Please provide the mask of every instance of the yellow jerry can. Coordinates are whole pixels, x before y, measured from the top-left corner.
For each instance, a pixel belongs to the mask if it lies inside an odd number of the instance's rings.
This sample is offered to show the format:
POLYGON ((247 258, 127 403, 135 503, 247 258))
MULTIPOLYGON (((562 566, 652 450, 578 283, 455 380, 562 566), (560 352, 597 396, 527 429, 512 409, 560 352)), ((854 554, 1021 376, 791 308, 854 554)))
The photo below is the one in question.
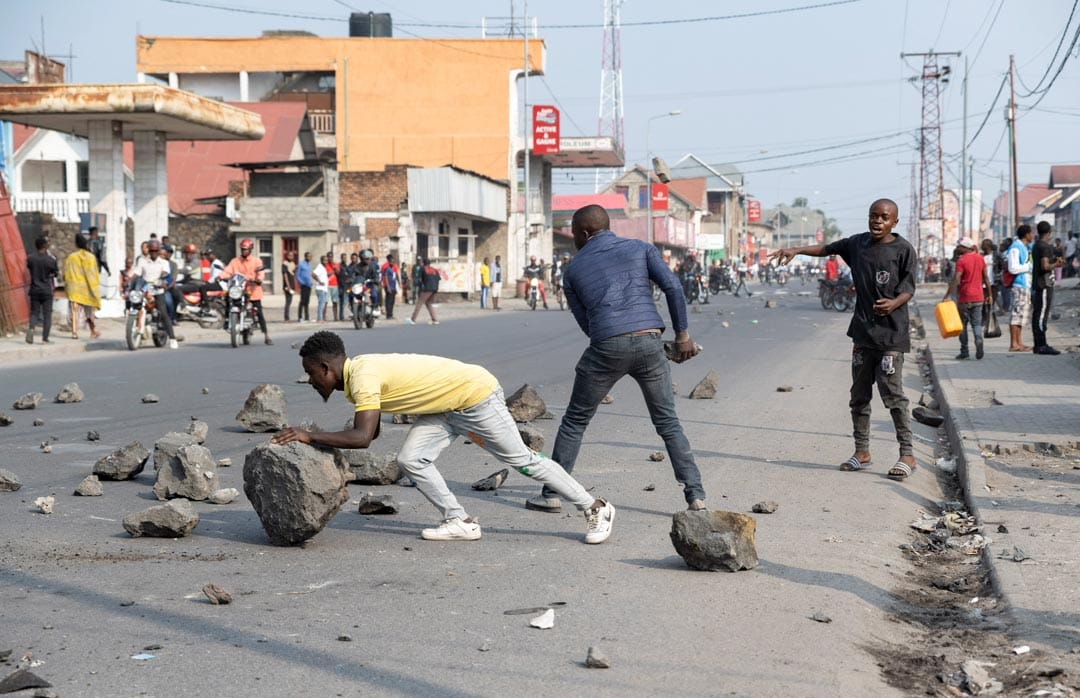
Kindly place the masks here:
POLYGON ((942 338, 948 338, 955 337, 961 334, 962 330, 962 323, 956 303, 951 300, 946 300, 938 303, 935 308, 935 318, 942 338))

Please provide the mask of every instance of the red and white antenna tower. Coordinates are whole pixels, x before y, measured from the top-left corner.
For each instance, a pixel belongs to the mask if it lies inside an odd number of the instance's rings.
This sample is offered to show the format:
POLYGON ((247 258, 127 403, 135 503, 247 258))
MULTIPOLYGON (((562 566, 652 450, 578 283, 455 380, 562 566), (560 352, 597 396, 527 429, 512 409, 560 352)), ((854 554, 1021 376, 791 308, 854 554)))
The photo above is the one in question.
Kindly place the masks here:
MULTIPOLYGON (((620 10, 625 0, 603 0, 603 10, 604 14, 601 71, 599 118, 598 123, 598 136, 612 136, 616 150, 624 150, 624 128, 623 89, 621 63, 621 29, 620 10)), ((599 191, 602 180, 617 175, 617 171, 596 169, 595 190, 599 191)))

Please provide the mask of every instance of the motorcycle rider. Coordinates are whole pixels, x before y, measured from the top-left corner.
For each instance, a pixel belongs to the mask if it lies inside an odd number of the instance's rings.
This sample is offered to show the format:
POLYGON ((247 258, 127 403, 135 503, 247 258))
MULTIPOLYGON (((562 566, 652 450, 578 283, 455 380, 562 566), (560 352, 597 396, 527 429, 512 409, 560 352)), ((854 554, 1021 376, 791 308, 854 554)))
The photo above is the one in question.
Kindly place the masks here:
POLYGON ((244 238, 240 244, 240 256, 233 258, 220 274, 219 278, 226 281, 234 274, 241 274, 247 279, 247 283, 252 285, 249 299, 256 312, 260 328, 264 334, 264 341, 266 345, 274 344, 269 335, 261 301, 263 296, 262 284, 265 277, 265 273, 260 260, 252 255, 254 244, 252 238, 244 238))
POLYGON ((562 293, 562 281, 566 266, 571 260, 571 256, 569 252, 563 252, 561 257, 556 257, 551 269, 551 282, 556 294, 557 299, 562 293))
POLYGON ((544 272, 544 268, 542 264, 538 263, 537 257, 534 255, 530 257, 530 264, 524 268, 524 277, 530 281, 534 278, 538 280, 538 291, 543 304, 543 309, 548 309, 548 305, 546 297, 546 290, 543 282, 544 272))
POLYGON ((182 260, 178 266, 176 279, 171 289, 175 307, 180 314, 186 314, 191 306, 185 299, 184 295, 200 291, 203 285, 201 281, 201 261, 196 246, 189 242, 182 249, 182 260))
POLYGON ((378 264, 374 259, 373 250, 365 249, 360 252, 360 262, 352 283, 362 282, 366 285, 370 293, 374 317, 380 315, 380 298, 379 294, 381 283, 381 276, 378 264))
POLYGON ((681 270, 681 279, 684 295, 688 301, 691 299, 691 289, 697 275, 702 273, 701 263, 697 260, 695 252, 691 251, 682 265, 681 270))
MULTIPOLYGON (((128 291, 137 288, 143 283, 149 286, 161 288, 167 288, 170 280, 171 266, 168 260, 161 256, 161 246, 157 239, 153 239, 148 242, 147 249, 147 256, 142 258, 132 267, 129 278, 128 291)), ((160 302, 166 307, 159 308, 159 317, 169 339, 169 349, 178 349, 178 344, 175 338, 169 307, 172 296, 167 292, 159 295, 160 302)))

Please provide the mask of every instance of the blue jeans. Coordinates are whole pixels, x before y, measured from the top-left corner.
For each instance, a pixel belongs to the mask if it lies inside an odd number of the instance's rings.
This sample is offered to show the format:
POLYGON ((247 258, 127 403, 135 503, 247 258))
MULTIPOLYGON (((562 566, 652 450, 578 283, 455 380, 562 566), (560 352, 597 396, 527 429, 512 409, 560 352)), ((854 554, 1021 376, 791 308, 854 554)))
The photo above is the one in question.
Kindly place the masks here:
POLYGON ((326 308, 329 300, 329 291, 325 290, 316 290, 317 302, 317 321, 324 321, 326 308))
MULTIPOLYGON (((638 383, 657 434, 663 439, 677 480, 683 486, 685 499, 688 503, 705 497, 700 473, 676 413, 669 363, 664 352, 660 334, 621 335, 590 344, 577 363, 575 380, 570 401, 559 428, 551 458, 569 473, 573 470, 584 433, 603 398, 622 377, 629 375, 638 383)), ((545 486, 543 497, 553 498, 558 495, 545 486)))
POLYGON ((486 308, 488 303, 489 298, 490 286, 481 286, 480 295, 480 308, 486 308))
MULTIPOLYGON (((337 320, 341 321, 345 321, 345 308, 347 301, 347 297, 349 296, 348 290, 345 285, 339 285, 338 290, 338 315, 337 320)), ((352 299, 348 298, 348 302, 352 299)))

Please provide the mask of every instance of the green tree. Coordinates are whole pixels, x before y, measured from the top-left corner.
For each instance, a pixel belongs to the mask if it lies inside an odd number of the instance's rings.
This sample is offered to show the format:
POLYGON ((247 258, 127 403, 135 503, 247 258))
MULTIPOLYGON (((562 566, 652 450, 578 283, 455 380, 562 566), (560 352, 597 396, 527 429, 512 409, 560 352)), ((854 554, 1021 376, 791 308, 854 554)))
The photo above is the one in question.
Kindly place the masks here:
POLYGON ((797 197, 793 200, 792 207, 797 208, 803 208, 807 207, 808 203, 808 199, 805 197, 797 197))

